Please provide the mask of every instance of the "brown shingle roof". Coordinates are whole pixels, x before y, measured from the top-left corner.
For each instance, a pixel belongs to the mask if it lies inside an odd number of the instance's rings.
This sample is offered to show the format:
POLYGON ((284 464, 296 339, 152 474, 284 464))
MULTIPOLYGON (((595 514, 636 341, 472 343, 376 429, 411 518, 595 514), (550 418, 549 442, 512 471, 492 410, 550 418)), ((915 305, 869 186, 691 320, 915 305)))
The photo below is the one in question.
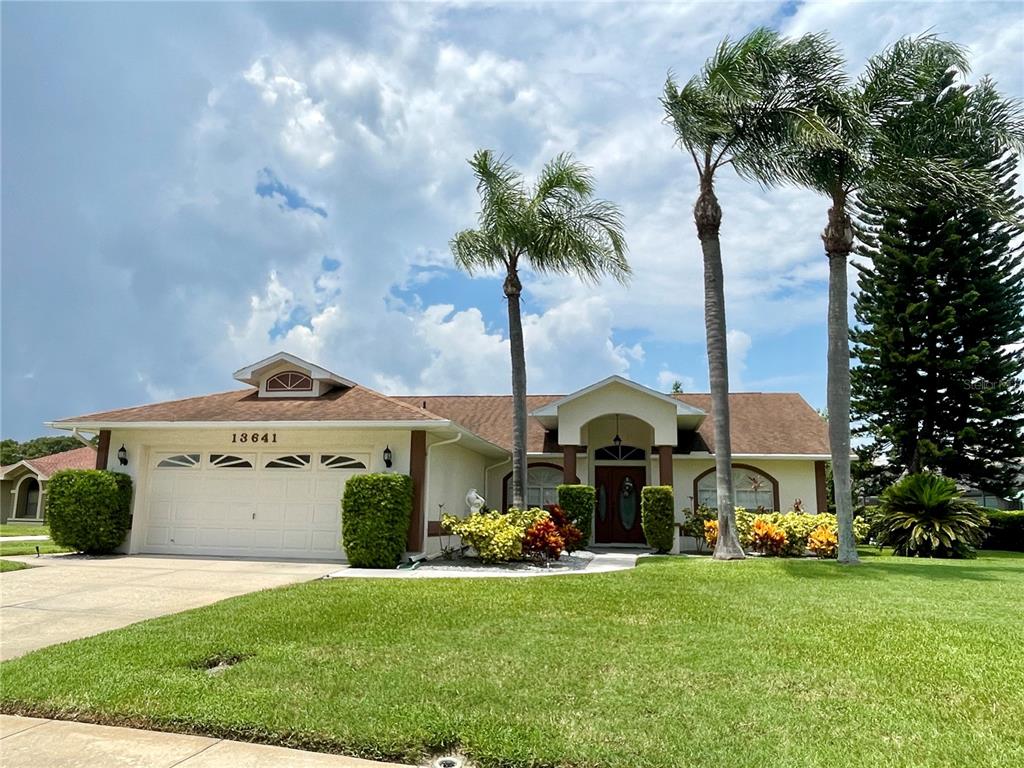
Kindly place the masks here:
MULTIPOLYGON (((358 385, 349 389, 336 389, 319 398, 260 398, 252 388, 91 414, 57 422, 69 424, 133 422, 388 421, 428 421, 448 418, 495 445, 511 450, 512 396, 415 396, 389 397, 358 385)), ((730 395, 732 446, 734 454, 825 454, 829 453, 826 424, 798 393, 738 393, 730 395)), ((697 452, 714 449, 710 395, 685 393, 674 397, 709 414, 686 450, 697 452)), ((558 451, 554 438, 536 419, 528 419, 528 451, 558 451)), ((528 413, 559 399, 564 395, 532 395, 527 398, 528 413)))
MULTIPOLYGON (((825 422, 798 393, 736 393, 730 395, 730 409, 732 448, 734 454, 828 454, 829 448, 825 422)), ((492 443, 511 450, 512 401, 509 395, 493 396, 423 396, 394 398, 422 407, 458 423, 492 443)), ((697 452, 706 450, 712 452, 714 446, 711 395, 684 393, 673 397, 708 414, 689 449, 697 452)), ((530 418, 528 422, 527 448, 529 452, 555 451, 554 442, 537 420, 530 418)), ((563 395, 534 395, 527 398, 528 413, 563 397, 563 395)))
MULTIPOLYGON (((83 447, 41 457, 23 460, 27 465, 36 472, 40 479, 47 479, 55 472, 65 469, 90 469, 95 468, 96 458, 96 449, 90 446, 83 447)), ((14 464, 0 468, 0 475, 4 474, 18 464, 14 464)))
POLYGON ((259 398, 257 390, 252 388, 96 413, 61 420, 54 423, 159 422, 183 422, 336 421, 429 421, 443 418, 395 398, 391 398, 361 386, 357 386, 347 389, 341 388, 333 390, 318 398, 259 398))

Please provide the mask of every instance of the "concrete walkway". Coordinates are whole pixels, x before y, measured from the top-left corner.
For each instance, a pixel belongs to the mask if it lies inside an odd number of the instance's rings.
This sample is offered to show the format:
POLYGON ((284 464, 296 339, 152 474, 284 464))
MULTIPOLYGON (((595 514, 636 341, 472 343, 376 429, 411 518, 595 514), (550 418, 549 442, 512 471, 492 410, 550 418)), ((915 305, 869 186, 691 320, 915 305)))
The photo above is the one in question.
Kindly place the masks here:
POLYGON ((122 768, 338 768, 403 768, 397 764, 377 762, 355 758, 203 737, 63 721, 0 715, 0 762, 6 768, 122 768))
POLYGON ((37 567, 0 574, 0 659, 9 659, 39 648, 92 635, 143 620, 202 606, 245 593, 319 578, 338 568, 338 563, 146 555, 93 557, 78 555, 51 555, 8 557, 37 567))
POLYGON ((50 537, 46 535, 17 535, 13 536, 6 536, 0 537, 0 542, 40 541, 47 541, 50 537))
POLYGON ((537 566, 526 563, 482 564, 477 561, 447 561, 436 559, 424 562, 416 568, 378 569, 343 566, 329 574, 329 578, 377 578, 400 579, 475 578, 519 578, 606 573, 634 568, 639 557, 644 556, 647 550, 636 549, 592 552, 584 551, 576 553, 568 559, 575 562, 567 563, 566 557, 549 567, 537 566))

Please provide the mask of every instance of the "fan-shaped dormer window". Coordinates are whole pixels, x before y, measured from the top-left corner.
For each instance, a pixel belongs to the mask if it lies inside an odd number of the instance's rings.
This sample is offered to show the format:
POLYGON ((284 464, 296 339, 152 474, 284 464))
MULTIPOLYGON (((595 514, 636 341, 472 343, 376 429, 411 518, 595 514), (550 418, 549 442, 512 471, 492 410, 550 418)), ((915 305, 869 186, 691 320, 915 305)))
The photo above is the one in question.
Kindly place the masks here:
POLYGON ((265 387, 267 392, 311 392, 313 388, 313 384, 312 379, 308 375, 298 371, 285 371, 267 378, 265 387))

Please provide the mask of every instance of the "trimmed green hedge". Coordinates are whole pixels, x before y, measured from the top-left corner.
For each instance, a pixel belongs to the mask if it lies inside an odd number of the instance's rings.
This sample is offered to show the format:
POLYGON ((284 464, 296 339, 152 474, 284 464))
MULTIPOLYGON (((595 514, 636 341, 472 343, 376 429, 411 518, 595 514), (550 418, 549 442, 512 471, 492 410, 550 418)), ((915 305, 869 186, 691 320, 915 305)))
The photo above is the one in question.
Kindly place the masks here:
POLYGON ((649 546, 653 548, 660 553, 666 553, 672 549, 674 541, 674 510, 673 491, 671 486, 647 486, 642 489, 641 496, 641 519, 643 530, 649 546))
POLYGON ((388 473, 384 474, 365 474, 353 476, 346 482, 342 503, 342 538, 348 561, 353 567, 392 568, 397 565, 406 549, 408 528, 412 510, 412 479, 406 475, 388 473))
POLYGON ((995 550, 1006 550, 1020 552, 1024 552, 1024 511, 997 510, 987 509, 984 511, 989 523, 986 537, 982 545, 984 549, 995 550))
POLYGON ((596 489, 590 485, 564 484, 557 487, 558 503, 566 515, 569 521, 579 529, 582 534, 580 548, 586 548, 590 543, 596 500, 596 489))
POLYGON ((123 542, 131 524, 132 479, 127 474, 102 470, 77 470, 69 469, 56 472, 47 483, 46 502, 46 516, 52 540, 58 545, 89 554, 102 554, 112 552, 123 542))

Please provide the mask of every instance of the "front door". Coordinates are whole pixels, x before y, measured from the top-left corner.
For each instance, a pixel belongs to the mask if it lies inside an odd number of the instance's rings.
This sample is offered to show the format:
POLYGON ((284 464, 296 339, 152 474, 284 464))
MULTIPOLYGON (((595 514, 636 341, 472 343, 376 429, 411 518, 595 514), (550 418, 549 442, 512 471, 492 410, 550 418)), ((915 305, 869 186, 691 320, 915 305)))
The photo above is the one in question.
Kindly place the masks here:
POLYGON ((595 470, 595 484, 597 496, 597 509, 595 515, 595 543, 644 543, 645 539, 642 528, 640 513, 640 496, 646 480, 646 468, 642 466, 597 466, 595 470))

